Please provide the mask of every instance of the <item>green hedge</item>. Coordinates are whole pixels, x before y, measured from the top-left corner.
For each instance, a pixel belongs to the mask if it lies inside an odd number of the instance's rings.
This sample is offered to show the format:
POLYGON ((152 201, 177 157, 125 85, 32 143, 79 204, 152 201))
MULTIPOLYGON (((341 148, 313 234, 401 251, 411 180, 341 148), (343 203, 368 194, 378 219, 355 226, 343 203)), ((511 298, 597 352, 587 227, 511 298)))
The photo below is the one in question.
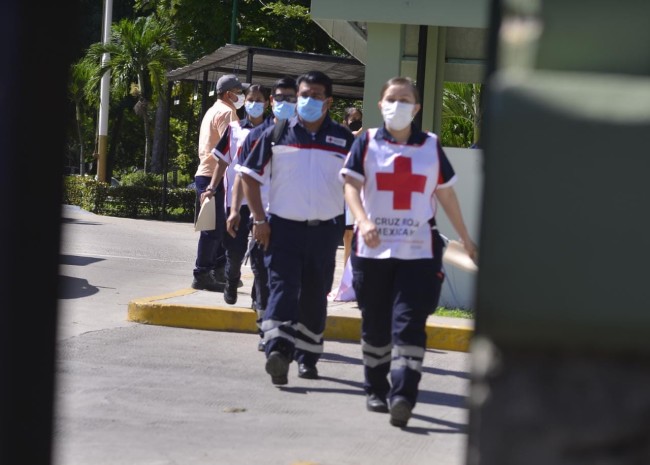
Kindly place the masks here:
POLYGON ((165 213, 163 217, 163 187, 129 186, 112 186, 107 183, 97 181, 90 177, 80 176, 66 176, 64 180, 63 203, 78 206, 88 211, 101 215, 131 218, 165 220, 184 222, 193 222, 196 195, 194 189, 182 188, 167 188, 165 213))

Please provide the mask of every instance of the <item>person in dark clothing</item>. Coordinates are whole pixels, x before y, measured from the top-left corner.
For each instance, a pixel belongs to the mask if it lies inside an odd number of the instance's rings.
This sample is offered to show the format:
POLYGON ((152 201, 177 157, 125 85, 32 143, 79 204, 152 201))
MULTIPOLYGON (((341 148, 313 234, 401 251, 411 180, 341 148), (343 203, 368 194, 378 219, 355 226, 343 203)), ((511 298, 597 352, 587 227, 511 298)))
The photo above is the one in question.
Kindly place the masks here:
POLYGON ((263 133, 241 168, 244 191, 253 215, 253 237, 263 247, 269 274, 269 297, 262 325, 265 340, 266 368, 273 384, 280 385, 287 384, 290 363, 294 360, 298 362, 298 377, 316 380, 319 376, 316 365, 323 351, 323 336, 327 314, 327 295, 332 286, 335 266, 336 251, 344 230, 344 204, 342 183, 338 175, 354 138, 350 131, 330 118, 329 109, 332 102, 332 79, 322 72, 312 71, 298 77, 297 116, 289 120, 277 141, 273 142, 273 128, 269 127, 263 133), (260 185, 269 185, 268 211, 263 205, 260 192, 260 185))

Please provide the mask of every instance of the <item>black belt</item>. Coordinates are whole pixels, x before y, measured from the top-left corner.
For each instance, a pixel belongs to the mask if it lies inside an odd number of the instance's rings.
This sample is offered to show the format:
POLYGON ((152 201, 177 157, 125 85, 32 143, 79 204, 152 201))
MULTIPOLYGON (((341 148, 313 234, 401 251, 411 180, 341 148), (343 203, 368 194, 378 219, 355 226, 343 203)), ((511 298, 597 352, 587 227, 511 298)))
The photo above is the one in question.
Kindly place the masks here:
POLYGON ((275 216, 277 218, 289 222, 307 226, 312 227, 327 224, 337 224, 337 217, 332 218, 327 220, 317 220, 319 219, 300 221, 287 219, 275 216))

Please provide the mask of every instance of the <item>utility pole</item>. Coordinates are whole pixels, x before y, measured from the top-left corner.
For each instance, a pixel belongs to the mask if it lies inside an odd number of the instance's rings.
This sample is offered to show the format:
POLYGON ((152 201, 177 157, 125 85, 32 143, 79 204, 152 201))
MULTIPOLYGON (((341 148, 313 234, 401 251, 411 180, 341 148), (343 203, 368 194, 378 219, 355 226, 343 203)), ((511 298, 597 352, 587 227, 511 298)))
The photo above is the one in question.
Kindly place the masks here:
MULTIPOLYGON (((108 122, 110 98, 110 71, 106 71, 101 80, 100 95, 100 105, 98 123, 98 152, 97 179, 101 182, 107 182, 107 175, 106 171, 107 159, 108 129, 108 122)), ((104 9, 102 39, 104 44, 108 44, 110 40, 112 17, 112 0, 104 0, 104 9)), ((110 57, 106 52, 102 57, 102 67, 106 64, 110 57)))
POLYGON ((230 43, 235 45, 236 41, 236 25, 237 21, 236 21, 238 13, 238 0, 233 0, 232 14, 231 21, 231 32, 230 43))

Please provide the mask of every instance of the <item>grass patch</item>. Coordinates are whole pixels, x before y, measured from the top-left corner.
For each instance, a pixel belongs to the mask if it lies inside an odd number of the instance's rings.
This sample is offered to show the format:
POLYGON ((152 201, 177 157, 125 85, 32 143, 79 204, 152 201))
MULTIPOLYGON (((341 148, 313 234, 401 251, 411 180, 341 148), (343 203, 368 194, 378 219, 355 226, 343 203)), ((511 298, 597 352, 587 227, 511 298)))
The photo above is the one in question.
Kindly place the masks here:
POLYGON ((448 317, 463 318, 470 319, 474 319, 474 311, 472 310, 457 309, 453 309, 442 307, 438 307, 436 310, 435 315, 439 316, 448 317))

